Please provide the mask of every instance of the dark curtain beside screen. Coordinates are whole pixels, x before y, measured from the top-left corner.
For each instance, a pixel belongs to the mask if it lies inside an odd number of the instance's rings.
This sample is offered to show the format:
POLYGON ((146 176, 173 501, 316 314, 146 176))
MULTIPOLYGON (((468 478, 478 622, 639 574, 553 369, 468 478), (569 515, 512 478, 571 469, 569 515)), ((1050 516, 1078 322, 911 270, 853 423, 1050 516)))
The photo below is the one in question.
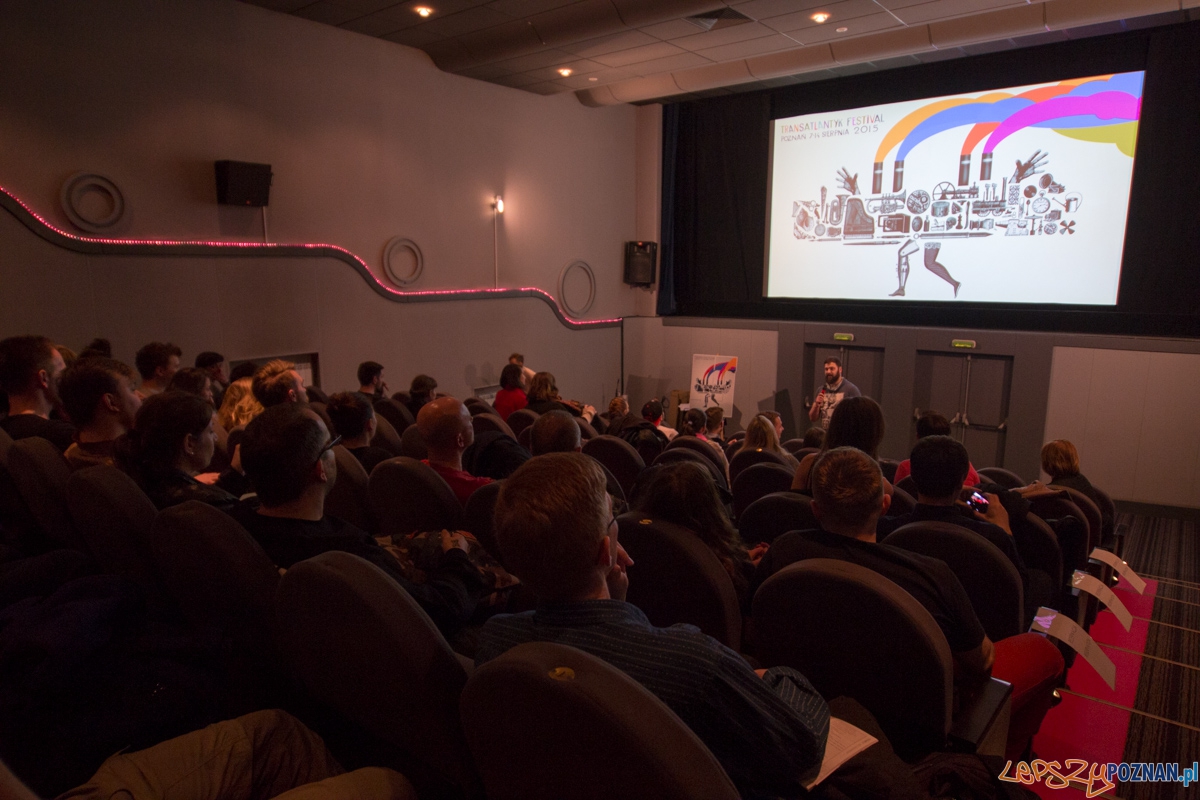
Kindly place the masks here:
POLYGON ((1200 336, 1200 23, 1187 23, 1123 34, 1080 40, 769 90, 669 105, 664 110, 662 261, 659 313, 691 315, 1156 335, 1200 336), (770 119, 935 96, 1141 69, 1146 73, 1118 305, 1111 307, 777 300, 763 300, 770 119))

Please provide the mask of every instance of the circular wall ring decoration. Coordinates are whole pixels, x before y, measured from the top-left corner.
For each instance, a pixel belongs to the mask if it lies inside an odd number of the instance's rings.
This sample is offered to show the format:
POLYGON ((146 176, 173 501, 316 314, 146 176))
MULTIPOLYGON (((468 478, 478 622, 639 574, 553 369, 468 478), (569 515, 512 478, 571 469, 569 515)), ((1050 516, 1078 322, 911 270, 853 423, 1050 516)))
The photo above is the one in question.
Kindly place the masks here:
POLYGON ((558 284, 558 300, 564 310, 574 317, 580 317, 588 312, 594 303, 596 291, 596 283, 594 274, 590 266, 584 260, 575 260, 566 264, 560 273, 558 284), (588 294, 586 302, 580 307, 572 307, 566 298, 565 286, 567 277, 573 268, 580 268, 586 276, 588 281, 588 294))
POLYGON ((96 174, 81 172, 70 176, 63 184, 60 195, 60 203, 69 220, 78 228, 93 233, 103 233, 118 223, 124 217, 125 207, 123 197, 117 186, 106 177, 96 174))
POLYGON ((389 279, 398 286, 408 286, 417 282, 422 274, 424 265, 422 252, 416 243, 410 239, 402 237, 394 237, 385 246, 383 258, 385 270, 389 279))

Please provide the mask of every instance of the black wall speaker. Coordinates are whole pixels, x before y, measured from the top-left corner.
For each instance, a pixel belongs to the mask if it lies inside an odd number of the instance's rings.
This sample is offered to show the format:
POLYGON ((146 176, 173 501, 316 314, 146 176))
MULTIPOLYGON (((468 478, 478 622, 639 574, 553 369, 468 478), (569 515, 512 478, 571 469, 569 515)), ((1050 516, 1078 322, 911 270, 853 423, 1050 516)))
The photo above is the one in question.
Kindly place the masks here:
POLYGON ((272 180, 271 165, 224 160, 215 162, 215 169, 218 204, 263 207, 269 205, 269 193, 272 180))
POLYGON ((628 284, 634 286, 651 286, 655 284, 656 270, 657 242, 627 242, 625 246, 625 268, 624 281, 628 284))

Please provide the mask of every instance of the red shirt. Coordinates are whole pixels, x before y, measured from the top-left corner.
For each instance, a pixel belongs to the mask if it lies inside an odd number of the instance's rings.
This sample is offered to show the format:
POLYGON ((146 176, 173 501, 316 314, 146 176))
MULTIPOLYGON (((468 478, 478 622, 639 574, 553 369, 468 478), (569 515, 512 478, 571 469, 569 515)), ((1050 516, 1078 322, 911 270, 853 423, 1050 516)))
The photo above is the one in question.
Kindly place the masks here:
POLYGON ((492 405, 503 420, 507 421, 510 414, 527 406, 527 395, 520 387, 512 389, 502 389, 497 393, 492 405))
POLYGON ((494 481, 490 477, 476 477, 465 471, 452 469, 438 464, 434 464, 427 459, 421 461, 432 469, 446 481, 460 502, 465 506, 469 497, 477 489, 494 481))
MULTIPOLYGON (((898 465, 893 483, 897 483, 904 478, 911 474, 910 460, 906 459, 898 465)), ((969 470, 963 485, 970 486, 977 486, 981 481, 973 465, 969 465, 969 470)))

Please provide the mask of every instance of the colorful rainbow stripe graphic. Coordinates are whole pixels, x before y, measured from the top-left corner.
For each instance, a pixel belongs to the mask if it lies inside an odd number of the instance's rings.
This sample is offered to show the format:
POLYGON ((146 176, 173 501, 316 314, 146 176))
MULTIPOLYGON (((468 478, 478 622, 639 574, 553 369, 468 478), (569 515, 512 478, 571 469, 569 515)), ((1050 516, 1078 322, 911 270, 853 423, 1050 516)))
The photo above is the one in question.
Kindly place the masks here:
POLYGON ((719 384, 727 372, 735 374, 737 366, 737 358, 735 357, 725 362, 716 363, 709 367, 702 376, 701 382, 706 385, 710 385, 709 379, 713 372, 717 372, 716 381, 719 384))
POLYGON ((961 166, 968 170, 973 151, 983 141, 980 180, 990 180, 992 154, 997 146, 1014 133, 1029 127, 1048 128, 1063 135, 1094 142, 1111 143, 1132 159, 1141 107, 1143 73, 1137 72, 1068 80, 1014 94, 1005 91, 993 92, 974 98, 946 98, 928 104, 908 114, 888 131, 876 152, 873 175, 873 194, 882 192, 883 163, 893 149, 897 149, 892 192, 903 189, 904 160, 914 148, 934 135, 963 126, 970 126, 961 148, 961 166))

